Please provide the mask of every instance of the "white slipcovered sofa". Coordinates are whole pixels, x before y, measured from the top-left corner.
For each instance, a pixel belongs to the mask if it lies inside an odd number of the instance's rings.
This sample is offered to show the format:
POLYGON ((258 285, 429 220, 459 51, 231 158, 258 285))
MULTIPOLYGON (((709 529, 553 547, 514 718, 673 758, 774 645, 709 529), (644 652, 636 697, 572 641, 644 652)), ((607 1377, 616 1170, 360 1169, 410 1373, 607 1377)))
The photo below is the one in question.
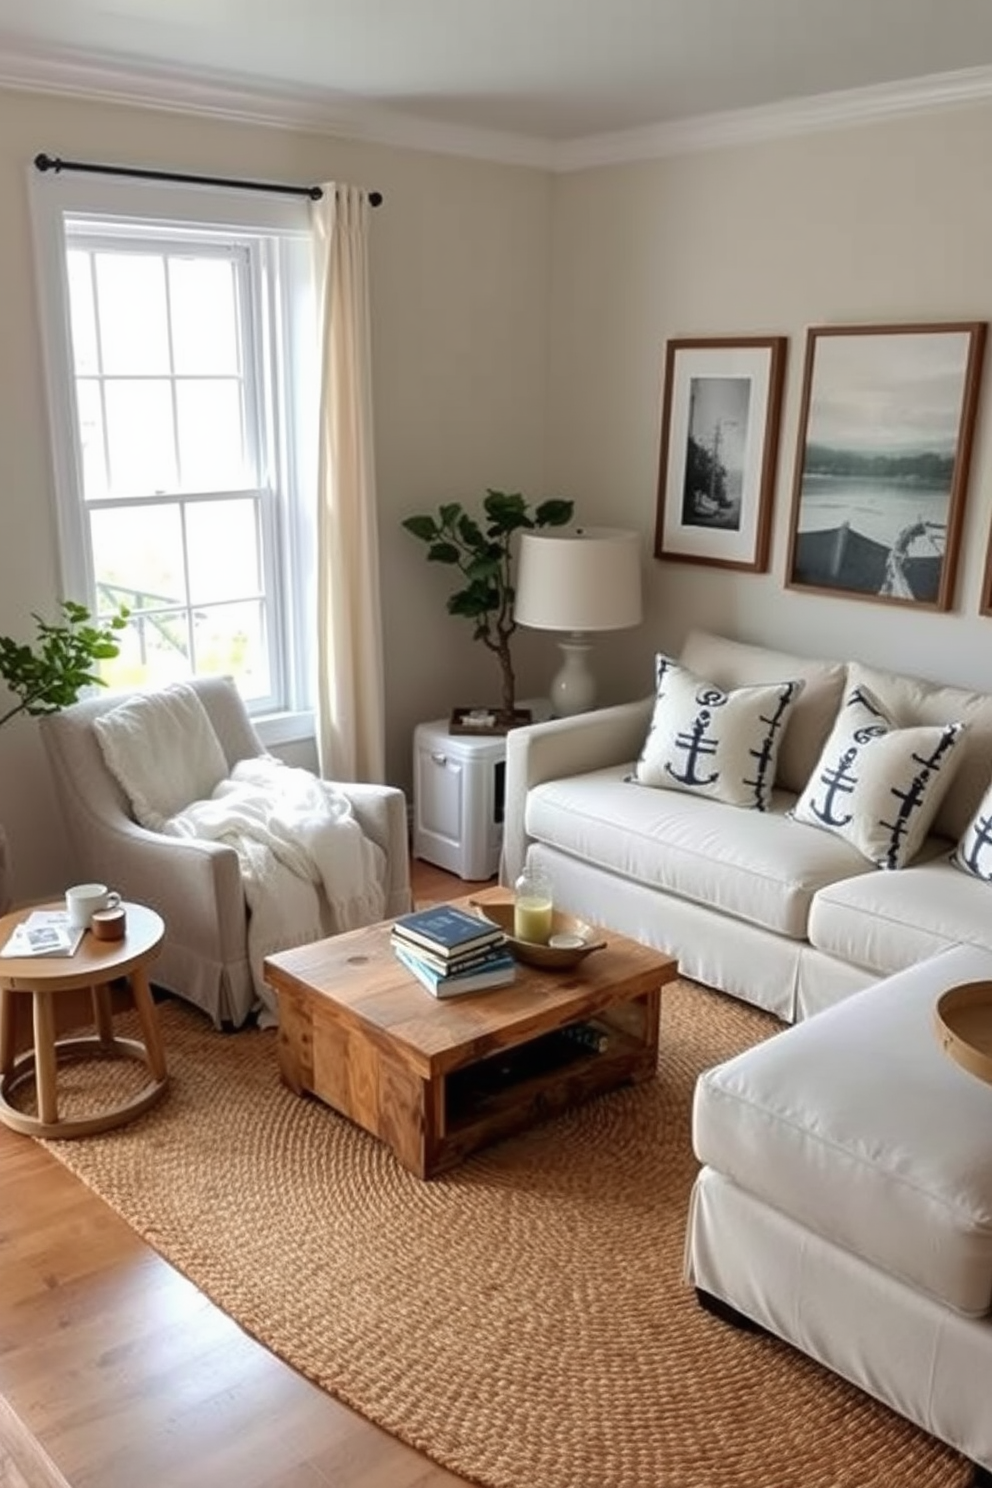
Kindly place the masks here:
POLYGON ((503 875, 511 883, 525 856, 550 872, 559 906, 675 953, 686 976, 760 1005, 794 1025, 699 1077, 693 1105, 693 1144, 700 1165, 687 1224, 686 1273, 705 1306, 776 1334, 867 1391, 980 1465, 974 1482, 992 1482, 992 1088, 951 1061, 935 1033, 934 1005, 943 991, 964 981, 992 981, 992 697, 846 663, 815 662, 696 631, 679 659, 692 672, 725 689, 803 678, 781 745, 769 810, 754 810, 630 780, 642 757, 655 698, 512 732, 508 737, 503 875), (968 725, 954 736, 954 767, 928 836, 903 867, 883 870, 842 836, 790 817, 812 777, 831 787, 820 754, 852 689, 878 700, 901 727, 968 725), (981 848, 980 873, 951 861, 959 842, 965 857, 981 848))
POLYGON ((812 660, 697 631, 689 636, 679 659, 686 668, 725 689, 798 678, 805 682, 784 730, 770 810, 751 810, 679 791, 631 783, 629 777, 647 736, 654 698, 514 730, 508 735, 502 880, 512 885, 526 856, 549 871, 560 908, 676 954, 684 975, 765 1008, 788 1022, 799 1021, 882 978, 957 945, 992 951, 992 886, 950 863, 950 853, 976 812, 992 776, 992 697, 852 663, 812 660), (967 723, 950 783, 927 841, 905 869, 882 871, 843 838, 787 815, 810 778, 847 690, 856 685, 868 687, 904 725, 967 723))

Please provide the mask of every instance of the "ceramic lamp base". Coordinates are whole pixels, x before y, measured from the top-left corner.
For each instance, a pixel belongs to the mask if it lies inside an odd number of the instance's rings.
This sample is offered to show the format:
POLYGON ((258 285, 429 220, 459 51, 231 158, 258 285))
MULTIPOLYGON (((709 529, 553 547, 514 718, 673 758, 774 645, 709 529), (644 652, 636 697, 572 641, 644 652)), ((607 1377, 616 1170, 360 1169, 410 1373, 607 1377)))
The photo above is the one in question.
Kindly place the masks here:
POLYGON ((553 714, 557 717, 566 717, 589 711, 594 707, 596 696, 596 681, 586 661, 592 644, 578 634, 557 642, 563 654, 563 665, 551 683, 550 696, 553 714))

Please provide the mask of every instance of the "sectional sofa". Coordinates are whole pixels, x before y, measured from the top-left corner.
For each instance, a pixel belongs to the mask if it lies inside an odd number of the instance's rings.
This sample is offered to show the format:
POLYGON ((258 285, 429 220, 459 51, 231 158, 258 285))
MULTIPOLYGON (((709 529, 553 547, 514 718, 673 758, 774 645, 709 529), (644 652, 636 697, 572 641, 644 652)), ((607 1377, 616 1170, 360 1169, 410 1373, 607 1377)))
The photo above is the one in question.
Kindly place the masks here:
POLYGON ((879 979, 960 944, 992 951, 992 885, 952 864, 949 857, 974 817, 992 778, 992 697, 850 662, 813 660, 697 631, 689 635, 678 661, 723 690, 787 680, 803 682, 785 727, 767 810, 750 810, 682 790, 654 788, 630 781, 652 721, 655 697, 512 731, 508 737, 502 881, 512 884, 526 856, 548 870, 561 908, 675 953, 686 976, 759 1005, 788 1022, 804 1019, 879 979), (906 868, 885 872, 843 837, 796 820, 790 814, 811 778, 844 699, 856 688, 866 689, 904 726, 967 725, 931 831, 906 868))
POLYGON ((687 1216, 686 1275, 706 1307, 776 1334, 865 1390, 978 1464, 974 1483, 992 1483, 992 1086, 953 1063, 942 1046, 935 1007, 942 991, 977 981, 992 1001, 992 697, 845 662, 813 661, 695 631, 676 663, 659 658, 657 695, 638 702, 515 731, 508 736, 503 877, 512 883, 525 856, 549 871, 560 907, 676 953, 686 976, 764 1007, 792 1026, 701 1076, 694 1095, 693 1144, 700 1166, 687 1216), (760 687, 767 693, 756 712, 770 733, 737 753, 720 748, 715 719, 733 694, 760 687), (873 814, 854 808, 868 752, 889 762, 874 783, 873 814), (664 713, 682 688, 695 707, 664 732, 664 713), (731 789, 706 783, 737 770, 731 789), (762 810, 741 808, 750 788, 762 810))

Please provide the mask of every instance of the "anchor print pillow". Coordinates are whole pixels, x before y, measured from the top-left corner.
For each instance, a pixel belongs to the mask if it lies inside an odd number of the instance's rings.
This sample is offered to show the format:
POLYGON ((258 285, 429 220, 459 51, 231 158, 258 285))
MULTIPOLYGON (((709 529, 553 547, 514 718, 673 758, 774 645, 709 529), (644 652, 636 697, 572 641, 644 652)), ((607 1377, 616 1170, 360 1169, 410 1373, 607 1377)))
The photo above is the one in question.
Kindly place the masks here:
POLYGON ((906 865, 922 846, 960 757, 958 746, 968 727, 962 722, 899 729, 897 722, 867 686, 856 686, 847 693, 818 762, 792 813, 796 820, 838 834, 881 869, 898 869, 906 865))
POLYGON ((770 804, 780 744, 791 709, 805 685, 801 679, 765 685, 747 686, 727 691, 702 678, 661 653, 655 661, 656 699, 649 731, 630 779, 643 785, 685 791, 733 805, 766 811, 770 804))
POLYGON ((989 788, 980 803, 975 814, 962 836, 951 858, 952 864, 992 885, 992 783, 989 788))

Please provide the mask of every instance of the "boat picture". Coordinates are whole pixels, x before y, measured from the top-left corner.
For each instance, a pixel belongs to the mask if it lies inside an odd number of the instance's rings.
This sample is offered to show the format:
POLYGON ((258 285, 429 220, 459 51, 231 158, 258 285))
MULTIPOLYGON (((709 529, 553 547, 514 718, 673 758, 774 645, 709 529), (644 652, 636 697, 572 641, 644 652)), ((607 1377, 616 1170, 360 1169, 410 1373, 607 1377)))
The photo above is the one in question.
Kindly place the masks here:
POLYGON ((900 604, 951 607, 985 328, 983 323, 956 322, 932 325, 821 327, 808 331, 788 578, 788 585, 900 604))

